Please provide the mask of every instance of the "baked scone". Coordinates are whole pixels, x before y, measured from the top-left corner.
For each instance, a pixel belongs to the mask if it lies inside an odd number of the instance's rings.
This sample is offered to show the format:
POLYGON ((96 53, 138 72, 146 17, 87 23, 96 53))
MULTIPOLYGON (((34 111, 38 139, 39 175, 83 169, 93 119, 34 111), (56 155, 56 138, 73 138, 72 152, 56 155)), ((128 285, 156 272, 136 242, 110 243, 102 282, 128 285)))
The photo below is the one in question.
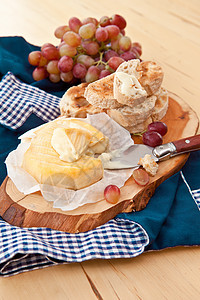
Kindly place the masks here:
POLYGON ((113 85, 115 73, 112 74, 107 76, 103 78, 89 84, 85 90, 84 96, 89 103, 95 107, 97 107, 101 109, 118 108, 122 106, 114 97, 113 90, 113 85))
POLYGON ((22 166, 22 168, 35 178, 39 184, 48 184, 59 187, 76 190, 86 187, 100 180, 103 176, 103 166, 101 160, 90 155, 97 153, 101 153, 105 151, 108 145, 108 138, 95 128, 89 124, 80 120, 63 118, 59 118, 54 121, 47 123, 34 132, 34 137, 32 138, 30 146, 24 155, 22 166), (57 129, 66 131, 66 137, 58 131, 56 140, 55 135, 52 143, 53 137, 57 129), (71 143, 71 152, 67 150, 66 143, 66 139, 69 139, 71 143), (80 153, 80 141, 83 148, 80 153))

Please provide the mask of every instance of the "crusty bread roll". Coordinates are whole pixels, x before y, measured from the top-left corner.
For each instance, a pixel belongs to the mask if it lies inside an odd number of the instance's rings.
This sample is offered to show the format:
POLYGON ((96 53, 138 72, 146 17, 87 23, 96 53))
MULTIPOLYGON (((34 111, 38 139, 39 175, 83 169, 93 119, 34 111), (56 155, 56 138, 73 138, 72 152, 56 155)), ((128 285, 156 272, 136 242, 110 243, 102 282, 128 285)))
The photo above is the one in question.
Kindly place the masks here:
POLYGON ((101 112, 107 113, 108 115, 131 133, 141 132, 147 129, 148 124, 154 121, 158 121, 162 119, 166 113, 168 108, 168 96, 166 91, 161 86, 163 79, 163 71, 155 62, 147 61, 140 62, 138 59, 134 59, 122 63, 118 68, 115 73, 89 84, 83 83, 75 87, 70 88, 64 95, 60 103, 61 115, 64 115, 68 117, 85 117, 89 114, 93 114, 101 112), (129 86, 133 83, 134 87, 132 91, 129 90, 129 86), (128 85, 128 94, 126 91, 128 85))
POLYGON ((134 74, 137 78, 142 87, 146 90, 147 94, 147 96, 150 96, 157 92, 160 88, 162 83, 164 74, 161 67, 154 62, 150 61, 145 61, 141 62, 137 59, 135 59, 128 61, 124 62, 117 68, 116 72, 122 72, 126 73, 130 75, 134 74))
POLYGON ((114 96, 115 99, 122 104, 132 107, 136 106, 141 103, 144 102, 147 96, 147 93, 138 80, 138 75, 136 69, 141 60, 138 59, 132 59, 134 60, 127 61, 121 64, 117 69, 115 73, 113 90, 114 96))
POLYGON ((140 62, 137 67, 136 70, 138 74, 139 75, 138 80, 142 86, 146 91, 148 95, 149 96, 154 94, 160 89, 163 79, 164 74, 161 67, 154 62, 150 61, 142 61, 144 62, 140 62))
POLYGON ((61 99, 60 104, 60 108, 61 114, 62 116, 71 117, 82 118, 86 118, 87 114, 94 114, 106 111, 98 107, 93 106, 88 102, 84 96, 84 94, 85 90, 88 85, 88 83, 82 83, 77 86, 74 86, 68 89, 61 99))
POLYGON ((136 125, 139 123, 143 123, 152 113, 154 109, 156 100, 156 96, 151 96, 147 98, 146 99, 143 103, 138 105, 133 108, 124 105, 123 107, 116 109, 111 109, 107 110, 107 114, 122 126, 125 127, 136 125))
POLYGON ((166 90, 162 88, 161 87, 160 91, 155 94, 155 95, 157 98, 154 109, 151 116, 152 116, 152 118, 153 122, 158 121, 160 121, 165 115, 168 109, 168 94, 166 90))
POLYGON ((113 89, 114 73, 112 74, 107 76, 103 78, 89 84, 85 90, 84 96, 89 103, 94 106, 97 107, 104 109, 111 108, 118 108, 122 106, 115 98, 114 100, 113 89))
POLYGON ((148 125, 153 122, 158 121, 160 121, 165 115, 167 111, 168 107, 168 94, 166 90, 162 88, 161 87, 160 91, 155 94, 156 98, 155 106, 152 113, 151 112, 151 116, 141 123, 139 122, 135 125, 125 127, 129 132, 133 134, 142 132, 147 129, 148 125))

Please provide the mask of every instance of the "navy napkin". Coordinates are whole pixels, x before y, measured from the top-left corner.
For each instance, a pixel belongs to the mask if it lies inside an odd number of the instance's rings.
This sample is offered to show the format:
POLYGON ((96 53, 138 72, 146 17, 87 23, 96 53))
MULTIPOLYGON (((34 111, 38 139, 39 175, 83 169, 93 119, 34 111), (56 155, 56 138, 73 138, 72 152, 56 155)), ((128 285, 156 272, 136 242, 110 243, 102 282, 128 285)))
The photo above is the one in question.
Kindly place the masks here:
MULTIPOLYGON (((200 177, 199 173, 200 163, 200 151, 191 154, 188 161, 182 170, 160 185, 144 210, 136 212, 121 214, 112 220, 94 230, 85 233, 69 234, 45 228, 19 228, 11 225, 0 219, 0 275, 7 276, 34 269, 61 263, 74 262, 98 258, 103 259, 125 257, 133 257, 140 254, 146 250, 154 250, 183 245, 200 245, 200 177)), ((0 89, 0 183, 6 177, 6 170, 4 162, 9 152, 16 148, 18 144, 18 136, 30 129, 49 121, 59 114, 58 106, 60 98, 69 86, 63 83, 53 84, 47 79, 38 82, 34 82, 31 75, 33 69, 27 61, 28 53, 39 48, 28 43, 21 37, 2 37, 0 41, 0 74, 1 78, 0 89), (46 115, 42 114, 46 107, 46 115), (24 101, 24 106, 20 104, 24 101)))

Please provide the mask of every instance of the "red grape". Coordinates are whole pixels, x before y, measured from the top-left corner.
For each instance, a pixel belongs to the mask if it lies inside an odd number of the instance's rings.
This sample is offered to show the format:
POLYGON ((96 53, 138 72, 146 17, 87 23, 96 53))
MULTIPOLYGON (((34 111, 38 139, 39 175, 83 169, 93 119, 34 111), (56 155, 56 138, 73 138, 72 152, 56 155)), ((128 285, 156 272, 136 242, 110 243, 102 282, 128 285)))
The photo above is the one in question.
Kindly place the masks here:
POLYGON ((48 61, 47 68, 48 73, 53 74, 59 74, 60 72, 58 66, 58 60, 51 60, 49 63, 48 61))
POLYGON ((110 23, 113 25, 114 25, 118 26, 121 30, 125 28, 126 26, 126 21, 121 15, 115 14, 111 17, 110 23))
POLYGON ((108 34, 108 38, 111 39, 117 37, 120 32, 119 27, 115 25, 109 25, 105 27, 103 27, 107 30, 108 34))
POLYGON ((47 65, 48 61, 42 54, 39 62, 39 65, 37 66, 41 67, 47 65))
POLYGON ((73 17, 69 19, 69 28, 76 33, 80 32, 79 31, 79 29, 82 25, 82 22, 76 17, 73 17))
POLYGON ((70 31, 70 30, 69 26, 65 25, 61 26, 60 26, 57 28, 56 29, 54 33, 55 37, 60 38, 58 39, 62 39, 65 32, 70 31))
POLYGON ((118 57, 119 55, 116 51, 112 50, 108 50, 104 53, 104 57, 107 62, 111 57, 118 57))
POLYGON ((111 74, 112 73, 108 70, 103 70, 100 72, 99 79, 100 79, 107 76, 111 74))
POLYGON ((126 51, 130 50, 131 46, 131 40, 130 38, 126 36, 122 36, 119 41, 119 47, 122 51, 126 51))
POLYGON ((60 75, 61 80, 68 83, 69 81, 70 83, 73 79, 73 75, 72 71, 68 71, 70 72, 61 72, 60 75))
POLYGON ((95 35, 95 36, 97 40, 97 41, 102 42, 106 41, 108 38, 108 32, 104 27, 100 27, 98 28, 97 29, 95 35))
POLYGON ((33 52, 29 53, 28 60, 30 64, 34 66, 38 66, 41 67, 46 65, 48 61, 42 54, 40 51, 31 51, 33 52))
POLYGON ((99 44, 97 42, 93 41, 84 41, 82 44, 83 49, 85 50, 88 55, 96 55, 99 51, 99 44))
POLYGON ((96 26, 97 26, 99 22, 98 22, 96 18, 90 17, 88 17, 82 21, 83 26, 85 24, 92 23, 96 26))
POLYGON ((108 62, 109 67, 115 71, 118 67, 120 64, 124 62, 124 59, 120 57, 111 57, 108 62))
POLYGON ((167 133, 168 129, 166 124, 162 122, 158 121, 156 122, 154 122, 148 125, 148 131, 153 131, 157 132, 161 135, 163 136, 167 133))
POLYGON ((73 76, 76 78, 81 79, 85 78, 87 72, 87 68, 82 64, 80 63, 78 63, 74 65, 73 70, 73 76))
POLYGON ((60 74, 49 74, 49 78, 51 82, 55 83, 59 82, 61 78, 60 79, 60 74))
POLYGON ((67 56, 62 56, 64 57, 61 57, 58 63, 58 67, 60 71, 65 73, 71 71, 73 67, 73 59, 71 57, 67 56))
POLYGON ((37 81, 42 80, 48 77, 48 72, 47 72, 45 67, 36 67, 32 74, 34 80, 37 81))
POLYGON ((157 133, 159 132, 151 131, 146 131, 143 135, 142 137, 143 141, 144 144, 149 146, 154 147, 161 145, 163 141, 161 134, 157 133))
POLYGON ((92 57, 87 55, 82 54, 78 56, 77 61, 77 62, 82 64, 86 66, 86 68, 88 68, 93 65, 95 61, 92 57))
POLYGON ((140 56, 136 48, 135 47, 131 47, 129 51, 133 53, 134 55, 135 57, 136 55, 137 60, 140 56))
POLYGON ((99 22, 101 27, 106 27, 104 26, 110 25, 110 18, 107 16, 103 16, 100 18, 100 22, 99 22))
POLYGON ((69 31, 65 33, 63 37, 63 40, 69 45, 73 47, 76 47, 80 45, 81 43, 81 37, 76 33, 72 31, 69 31))
POLYGON ((77 54, 77 50, 76 48, 69 45, 64 42, 63 41, 59 47, 59 53, 61 57, 66 55, 67 56, 73 57, 74 56, 77 54))
POLYGON ((124 59, 126 61, 133 59, 136 59, 137 58, 136 54, 132 53, 134 52, 128 51, 123 52, 121 55, 120 53, 120 57, 124 59))
POLYGON ((89 67, 89 68, 85 77, 85 81, 89 83, 95 81, 99 79, 100 71, 97 66, 93 66, 89 67))
POLYGON ((56 60, 60 58, 59 50, 54 46, 53 47, 51 46, 47 46, 43 48, 42 51, 42 55, 48 60, 56 60))
POLYGON ((132 43, 132 44, 131 48, 136 50, 138 53, 140 57, 142 54, 142 48, 140 43, 136 42, 132 43))
POLYGON ((44 48, 49 47, 54 47, 52 48, 56 47, 52 44, 50 43, 46 43, 42 45, 44 46, 41 47, 41 52, 44 48))
POLYGON ((149 182, 149 176, 147 172, 145 170, 141 169, 136 169, 134 170, 132 175, 135 181, 138 185, 144 186, 148 184, 149 182))
POLYGON ((42 55, 40 51, 33 51, 29 53, 28 58, 29 63, 34 66, 38 66, 40 61, 41 55, 42 55))
POLYGON ((89 39, 93 37, 95 35, 96 27, 93 23, 87 23, 89 24, 82 25, 79 29, 79 35, 80 35, 82 39, 89 39))
POLYGON ((120 189, 115 185, 109 185, 105 188, 104 192, 104 196, 107 202, 112 203, 110 204, 114 204, 118 202, 120 197, 120 189))

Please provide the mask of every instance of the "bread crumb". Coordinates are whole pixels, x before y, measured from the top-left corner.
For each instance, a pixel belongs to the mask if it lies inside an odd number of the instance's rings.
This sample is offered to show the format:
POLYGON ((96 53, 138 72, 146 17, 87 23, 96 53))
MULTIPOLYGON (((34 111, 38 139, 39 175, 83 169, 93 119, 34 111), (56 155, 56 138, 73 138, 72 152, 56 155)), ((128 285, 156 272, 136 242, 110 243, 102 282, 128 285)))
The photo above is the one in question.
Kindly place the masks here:
POLYGON ((155 161, 151 156, 152 155, 147 154, 142 158, 140 158, 139 163, 146 171, 149 175, 154 176, 155 176, 158 170, 158 165, 155 161))

